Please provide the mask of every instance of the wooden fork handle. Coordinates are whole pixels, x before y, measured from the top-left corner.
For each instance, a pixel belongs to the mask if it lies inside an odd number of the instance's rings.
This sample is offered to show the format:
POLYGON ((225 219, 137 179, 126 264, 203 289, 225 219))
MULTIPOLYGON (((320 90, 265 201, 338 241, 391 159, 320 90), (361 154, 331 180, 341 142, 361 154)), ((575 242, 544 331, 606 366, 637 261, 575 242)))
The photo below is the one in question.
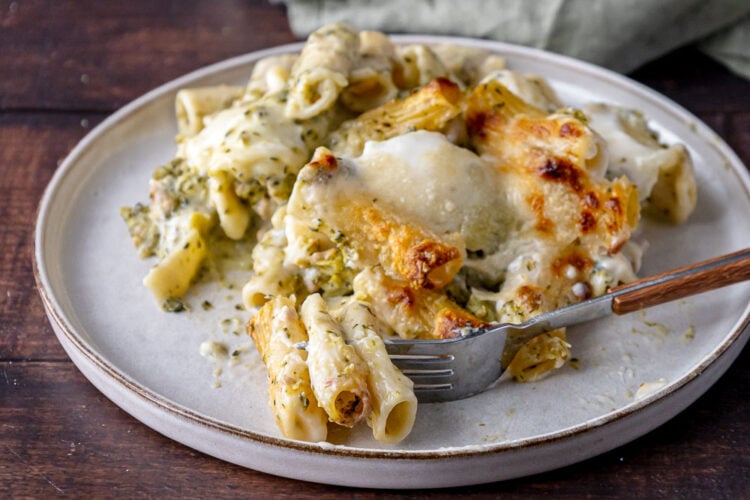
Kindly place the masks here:
POLYGON ((750 279, 750 247, 733 253, 692 264, 656 275, 619 286, 610 291, 618 295, 613 298, 612 307, 613 312, 617 314, 623 314, 686 297, 750 279))

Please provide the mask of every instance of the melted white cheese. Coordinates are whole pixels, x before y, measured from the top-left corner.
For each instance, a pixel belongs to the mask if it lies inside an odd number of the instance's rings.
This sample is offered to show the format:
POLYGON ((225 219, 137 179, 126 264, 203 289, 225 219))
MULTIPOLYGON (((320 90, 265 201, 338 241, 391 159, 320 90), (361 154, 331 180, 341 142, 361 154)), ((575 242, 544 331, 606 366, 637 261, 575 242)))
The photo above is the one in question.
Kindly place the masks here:
POLYGON ((356 184, 355 186, 341 186, 341 192, 364 191, 373 198, 386 203, 417 219, 438 234, 459 233, 463 236, 469 250, 494 249, 498 244, 502 230, 500 219, 494 213, 498 211, 496 177, 492 168, 472 152, 451 143, 439 132, 417 131, 380 142, 368 141, 361 156, 354 159, 342 160, 342 165, 348 169, 350 175, 342 176, 341 181, 356 184))
MULTIPOLYGON (((264 182, 270 179, 283 179, 287 173, 298 171, 308 159, 310 150, 304 139, 305 126, 285 119, 283 94, 268 94, 259 100, 223 110, 206 119, 205 126, 200 133, 183 141, 180 145, 178 156, 184 157, 189 165, 204 174, 220 171, 231 171, 238 180, 257 179, 264 182)), ((306 128, 321 137, 324 133, 327 121, 319 120, 308 124, 306 128)))
POLYGON ((638 112, 604 104, 598 103, 585 105, 584 110, 590 121, 590 126, 606 140, 609 156, 608 177, 613 178, 625 175, 637 186, 640 200, 645 200, 651 193, 658 179, 660 166, 672 153, 662 147, 654 137, 645 120, 638 112))
POLYGON ((561 105, 554 92, 549 86, 543 78, 533 75, 524 75, 515 71, 507 69, 503 69, 494 71, 485 76, 480 83, 485 83, 489 81, 496 81, 500 83, 513 93, 522 99, 527 103, 535 107, 543 110, 552 111, 561 107, 561 105))

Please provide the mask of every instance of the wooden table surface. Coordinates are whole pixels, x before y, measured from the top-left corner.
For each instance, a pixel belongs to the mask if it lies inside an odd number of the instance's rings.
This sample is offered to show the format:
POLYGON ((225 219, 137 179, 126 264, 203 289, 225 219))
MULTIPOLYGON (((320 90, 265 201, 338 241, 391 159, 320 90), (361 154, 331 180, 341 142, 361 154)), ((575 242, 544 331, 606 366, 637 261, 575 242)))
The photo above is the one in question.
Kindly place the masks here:
MULTIPOLYGON (((196 68, 253 50, 293 41, 283 6, 254 1, 76 1, 0 1, 0 372, 0 496, 32 496, 67 494, 78 496, 244 496, 265 494, 367 497, 383 496, 383 491, 348 489, 279 478, 225 463, 169 440, 129 416, 103 396, 79 372, 56 341, 36 291, 31 267, 36 206, 46 185, 62 159, 87 132, 109 114, 150 89, 196 68)), ((453 494, 524 496, 550 494, 569 496, 738 498, 750 496, 750 438, 747 431, 750 412, 750 349, 746 349, 716 385, 678 417, 634 442, 582 463, 540 475, 500 483, 434 492, 441 496, 453 494)), ((630 75, 675 100, 709 124, 740 156, 745 164, 750 164, 750 84, 689 47, 674 52, 630 75)), ((426 492, 400 492, 418 496, 426 492)))

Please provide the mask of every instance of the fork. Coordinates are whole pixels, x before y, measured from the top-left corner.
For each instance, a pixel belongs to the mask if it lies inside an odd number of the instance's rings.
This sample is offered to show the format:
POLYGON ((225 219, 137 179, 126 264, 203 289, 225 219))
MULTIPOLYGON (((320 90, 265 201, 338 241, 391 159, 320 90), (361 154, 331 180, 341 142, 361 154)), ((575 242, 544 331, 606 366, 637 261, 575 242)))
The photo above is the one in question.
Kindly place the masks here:
POLYGON ((498 379, 505 369, 506 360, 510 360, 527 341, 544 332, 593 320, 613 314, 620 315, 705 292, 750 279, 750 247, 736 252, 682 267, 613 288, 608 293, 540 315, 519 324, 503 323, 484 329, 477 329, 466 335, 450 339, 434 340, 415 340, 385 339, 386 348, 393 363, 414 382, 414 389, 419 402, 440 402, 462 399, 481 392, 498 379))

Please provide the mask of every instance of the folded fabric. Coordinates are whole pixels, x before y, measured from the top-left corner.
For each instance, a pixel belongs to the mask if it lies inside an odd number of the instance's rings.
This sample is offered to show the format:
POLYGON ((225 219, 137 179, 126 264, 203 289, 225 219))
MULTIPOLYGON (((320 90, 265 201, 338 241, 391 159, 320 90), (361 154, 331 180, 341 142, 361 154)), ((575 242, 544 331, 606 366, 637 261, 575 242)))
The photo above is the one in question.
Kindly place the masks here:
POLYGON ((512 0, 383 0, 377 1, 355 0, 286 0, 291 28, 299 36, 304 36, 327 23, 344 22, 357 28, 397 33, 442 34, 486 38, 535 47, 572 56, 622 72, 628 72, 680 46, 700 42, 701 49, 739 74, 750 78, 750 1, 744 0, 512 0))
POLYGON ((745 18, 729 29, 723 30, 703 41, 700 45, 701 49, 709 55, 720 61, 736 73, 750 79, 750 16, 745 16, 745 18))

